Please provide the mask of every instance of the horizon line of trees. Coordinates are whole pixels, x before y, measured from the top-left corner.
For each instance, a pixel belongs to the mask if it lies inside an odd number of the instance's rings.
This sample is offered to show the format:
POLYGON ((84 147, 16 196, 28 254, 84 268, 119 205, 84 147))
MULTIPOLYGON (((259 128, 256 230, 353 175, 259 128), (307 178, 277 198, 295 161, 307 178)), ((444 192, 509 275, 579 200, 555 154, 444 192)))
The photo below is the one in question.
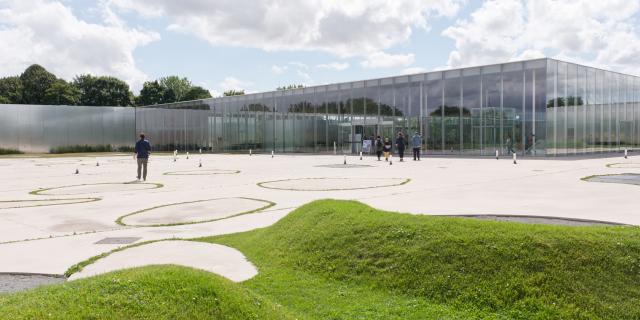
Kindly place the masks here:
POLYGON ((0 78, 0 104, 68 105, 97 106, 142 106, 210 98, 212 97, 208 90, 199 86, 195 86, 186 77, 173 76, 163 77, 153 81, 148 81, 144 83, 139 95, 135 96, 126 82, 115 77, 86 74, 77 75, 71 82, 57 77, 38 64, 30 65, 21 75, 0 78))

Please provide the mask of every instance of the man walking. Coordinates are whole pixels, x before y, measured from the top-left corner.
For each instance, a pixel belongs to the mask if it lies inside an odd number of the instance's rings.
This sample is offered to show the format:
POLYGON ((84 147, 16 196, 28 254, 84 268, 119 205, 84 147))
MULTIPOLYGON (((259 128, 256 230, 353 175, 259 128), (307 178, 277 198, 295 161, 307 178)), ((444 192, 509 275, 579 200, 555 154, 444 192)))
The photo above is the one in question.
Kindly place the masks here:
POLYGON ((148 160, 150 154, 151 148, 149 141, 145 139, 144 133, 140 133, 140 140, 137 141, 135 147, 135 156, 137 160, 137 180, 139 181, 142 177, 144 181, 146 181, 148 160))
POLYGON ((417 132, 416 131, 411 140, 411 143, 413 151, 413 160, 416 161, 420 161, 420 152, 422 143, 422 139, 419 133, 417 132))

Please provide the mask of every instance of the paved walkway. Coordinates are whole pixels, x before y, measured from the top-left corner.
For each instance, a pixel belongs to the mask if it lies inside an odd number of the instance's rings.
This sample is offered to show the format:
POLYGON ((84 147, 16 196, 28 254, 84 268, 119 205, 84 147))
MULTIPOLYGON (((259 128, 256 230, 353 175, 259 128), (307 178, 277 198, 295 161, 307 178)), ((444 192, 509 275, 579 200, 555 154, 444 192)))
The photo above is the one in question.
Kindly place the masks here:
MULTIPOLYGON (((130 156, 113 156, 96 159, 84 157, 0 159, 0 176, 4 177, 0 189, 0 201, 13 201, 9 203, 0 202, 0 272, 21 272, 60 274, 76 263, 126 244, 102 244, 101 239, 119 237, 135 238, 134 242, 178 238, 189 238, 240 232, 268 226, 276 222, 292 210, 313 200, 326 198, 358 200, 380 209, 418 214, 455 215, 507 215, 552 216, 640 225, 640 215, 637 209, 640 187, 631 185, 585 182, 580 178, 591 175, 625 173, 640 173, 640 158, 607 158, 566 161, 521 159, 516 166, 510 160, 427 158, 420 162, 408 161, 391 165, 368 157, 361 161, 356 157, 348 157, 349 164, 362 164, 370 166, 345 168, 329 166, 342 163, 342 156, 277 155, 273 158, 269 155, 194 155, 188 160, 183 156, 175 163, 169 155, 151 158, 149 182, 164 184, 161 188, 145 188, 120 184, 134 181, 135 163, 130 156), (115 222, 118 218, 138 211, 153 213, 157 219, 151 222, 176 223, 223 218, 212 222, 172 226, 144 227, 121 226, 115 222), (215 202, 195 205, 196 201, 218 198, 237 198, 241 197, 275 202, 274 206, 263 211, 225 218, 232 214, 252 210, 255 203, 227 201, 223 206, 234 212, 223 212, 221 207, 207 209, 207 205, 215 206, 215 202), (169 206, 155 212, 146 209, 186 202, 195 202, 173 216, 169 206), (90 185, 65 189, 53 189, 43 195, 33 195, 28 193, 40 188, 53 188, 76 185, 90 185), (68 204, 53 199, 99 198, 99 201, 68 204), (258 182, 283 181, 269 184, 281 189, 259 187, 258 182), (162 173, 188 171, 190 175, 164 175, 162 173), (225 170, 228 174, 211 174, 211 170, 225 170), (628 165, 606 167, 611 163, 624 163, 628 165), (51 206, 33 206, 39 204, 58 204, 51 206), (49 200, 37 204, 34 200, 49 200), (201 159, 204 167, 197 167, 201 159), (202 170, 202 176, 193 173, 202 170)), ((143 257, 153 264, 152 256, 164 254, 160 248, 150 247, 143 257)), ((128 223, 153 216, 130 216, 128 223)))
POLYGON ((248 280, 258 273, 256 268, 237 250, 221 245, 190 241, 161 241, 130 248, 114 253, 89 265, 79 272, 72 275, 68 280, 75 280, 126 268, 137 267, 148 265, 172 264, 196 268, 215 273, 237 282, 248 280))

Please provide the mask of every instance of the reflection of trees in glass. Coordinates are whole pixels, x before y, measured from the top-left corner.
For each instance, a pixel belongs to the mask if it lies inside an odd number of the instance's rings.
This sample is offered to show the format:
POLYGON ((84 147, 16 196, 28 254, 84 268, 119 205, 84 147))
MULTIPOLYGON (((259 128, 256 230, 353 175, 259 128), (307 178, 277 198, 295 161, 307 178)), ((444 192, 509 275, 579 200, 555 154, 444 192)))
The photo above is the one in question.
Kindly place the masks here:
POLYGON ((353 113, 359 115, 363 114, 376 115, 378 114, 378 104, 373 99, 367 98, 358 98, 353 100, 353 113))
POLYGON ((288 112, 291 113, 310 113, 312 109, 312 104, 307 101, 303 101, 298 103, 292 104, 288 107, 288 112))
POLYGON ((555 106, 554 102, 557 102, 557 106, 559 107, 568 106, 579 106, 584 105, 584 102, 582 97, 578 96, 579 97, 570 96, 565 99, 564 97, 559 97, 555 99, 550 99, 547 103, 547 108, 552 108, 555 106))
MULTIPOLYGON (((444 108, 444 116, 447 117, 456 116, 460 116, 460 107, 456 106, 449 106, 445 105, 444 108)), ((439 107, 430 113, 430 116, 441 116, 442 114, 442 110, 443 106, 439 106, 439 107)), ((462 108, 462 115, 465 116, 470 116, 471 112, 466 108, 462 108)))
MULTIPOLYGON (((365 108, 366 105, 366 114, 371 115, 378 115, 378 104, 375 100, 368 98, 358 98, 353 100, 353 114, 364 114, 365 108)), ((340 109, 340 113, 344 114, 349 112, 348 107, 351 103, 353 99, 348 99, 343 102, 327 102, 327 112, 330 114, 337 114, 340 109)), ((395 116, 403 116, 403 112, 386 104, 380 104, 379 107, 380 111, 380 115, 385 116, 393 116, 395 111, 395 116)))
POLYGON ((240 111, 251 112, 268 112, 272 110, 267 106, 259 103, 255 104, 251 104, 243 106, 240 111))

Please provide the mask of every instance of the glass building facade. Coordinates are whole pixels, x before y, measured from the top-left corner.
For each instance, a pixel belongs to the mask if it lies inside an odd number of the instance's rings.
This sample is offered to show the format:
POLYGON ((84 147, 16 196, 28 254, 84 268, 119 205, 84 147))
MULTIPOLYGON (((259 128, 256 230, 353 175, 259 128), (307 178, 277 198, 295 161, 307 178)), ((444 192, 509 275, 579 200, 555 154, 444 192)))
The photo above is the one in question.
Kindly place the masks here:
MULTIPOLYGON (((418 131, 423 137, 423 152, 428 154, 486 156, 515 152, 524 156, 556 156, 620 151, 640 147, 640 78, 551 59, 533 60, 318 86, 135 108, 122 108, 131 119, 122 119, 131 128, 132 144, 136 132, 145 131, 157 150, 208 150, 214 152, 252 151, 259 152, 356 153, 362 150, 363 142, 377 135, 393 139, 400 131, 410 136, 418 131)), ((19 121, 7 120, 7 109, 0 107, 0 120, 21 127, 37 123, 28 117, 17 116, 19 121)), ((41 134, 45 137, 46 128, 73 124, 66 117, 63 124, 42 119, 41 134)), ((9 140, 4 138, 15 134, 15 130, 4 129, 0 128, 0 147, 9 140)), ((107 135, 99 138, 104 143, 111 138, 107 135)))

